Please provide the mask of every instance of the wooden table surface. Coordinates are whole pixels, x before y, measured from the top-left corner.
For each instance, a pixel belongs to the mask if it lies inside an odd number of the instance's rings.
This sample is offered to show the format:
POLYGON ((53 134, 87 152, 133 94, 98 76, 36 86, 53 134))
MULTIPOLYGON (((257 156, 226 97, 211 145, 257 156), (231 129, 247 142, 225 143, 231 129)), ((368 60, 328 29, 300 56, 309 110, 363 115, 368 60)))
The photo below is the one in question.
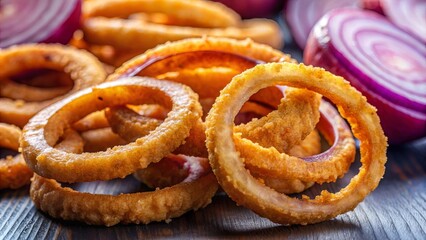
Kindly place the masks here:
MULTIPOLYGON (((277 238, 306 239, 426 239, 426 138, 410 144, 390 147, 388 151, 388 161, 385 175, 377 189, 371 194, 353 211, 339 216, 332 220, 314 225, 285 227, 275 224, 266 219, 260 217, 249 210, 238 206, 222 192, 218 193, 213 199, 212 204, 196 212, 190 212, 167 223, 152 223, 148 225, 120 225, 108 228, 107 227, 89 226, 84 224, 53 219, 37 210, 28 195, 28 187, 17 190, 0 190, 0 239, 125 239, 148 238, 177 238, 181 239, 202 238, 216 239, 221 238, 246 238, 273 239, 277 238)), ((72 185, 76 190, 100 193, 117 194, 123 192, 137 192, 145 188, 131 177, 122 180, 118 180, 72 185)), ((317 194, 324 188, 335 191, 346 185, 353 175, 357 173, 359 164, 355 163, 348 174, 336 183, 322 186, 315 186, 309 190, 307 194, 317 194)), ((287 36, 285 51, 300 60, 302 55, 287 36)))
MULTIPOLYGON (((105 227, 89 226, 79 223, 62 221, 53 219, 37 210, 28 195, 28 187, 18 190, 6 190, 0 191, 0 239, 114 239, 155 238, 257 238, 266 239, 271 238, 318 239, 426 239, 426 138, 415 143, 389 148, 386 173, 378 188, 371 194, 353 211, 326 222, 305 226, 280 226, 258 216, 249 210, 238 206, 223 193, 218 193, 214 198, 212 204, 203 209, 196 212, 190 212, 181 217, 174 219, 169 223, 152 223, 148 225, 120 225, 109 228, 105 227)), ((75 189, 92 192, 116 194, 120 192, 136 192, 144 187, 131 177, 121 180, 74 185, 75 189)), ((359 165, 355 163, 345 178, 338 182, 324 187, 331 190, 335 190, 346 184, 350 177, 356 173, 359 165)), ((321 186, 314 186, 308 193, 317 193, 321 190, 321 186)))

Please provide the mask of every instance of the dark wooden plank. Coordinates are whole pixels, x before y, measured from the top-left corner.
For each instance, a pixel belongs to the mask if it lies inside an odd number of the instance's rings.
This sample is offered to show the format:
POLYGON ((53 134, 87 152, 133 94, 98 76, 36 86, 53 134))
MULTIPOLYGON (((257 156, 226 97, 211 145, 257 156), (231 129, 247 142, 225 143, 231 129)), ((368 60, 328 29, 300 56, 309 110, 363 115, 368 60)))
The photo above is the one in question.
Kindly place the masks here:
MULTIPOLYGON (((215 196, 212 204, 197 212, 190 212, 179 218, 175 219, 170 223, 152 223, 148 225, 120 225, 108 228, 52 219, 46 215, 36 210, 28 196, 28 187, 18 190, 4 190, 0 192, 0 239, 119 239, 150 238, 183 238, 187 239, 196 238, 261 238, 322 239, 426 239, 426 139, 417 143, 389 148, 386 174, 379 187, 369 196, 353 211, 326 222, 305 226, 281 226, 258 216, 247 209, 239 207, 222 192, 215 196)), ((81 191, 116 194, 120 192, 133 192, 144 189, 132 176, 122 180, 75 185, 71 186, 81 191)), ((360 164, 354 164, 347 176, 336 183, 314 187, 307 194, 314 194, 325 188, 331 191, 335 191, 346 184, 350 176, 355 175, 360 164)))

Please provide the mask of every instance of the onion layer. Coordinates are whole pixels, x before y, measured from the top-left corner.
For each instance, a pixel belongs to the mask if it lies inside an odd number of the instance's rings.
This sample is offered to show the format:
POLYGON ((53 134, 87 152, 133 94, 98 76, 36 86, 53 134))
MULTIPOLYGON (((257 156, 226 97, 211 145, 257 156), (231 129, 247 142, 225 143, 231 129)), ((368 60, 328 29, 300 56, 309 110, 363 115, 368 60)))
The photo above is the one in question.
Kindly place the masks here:
POLYGON ((424 74, 426 70, 426 46, 415 38, 396 27, 385 18, 377 13, 353 9, 336 9, 328 14, 314 27, 307 44, 304 55, 305 63, 323 67, 336 74, 343 76, 348 80, 366 96, 370 102, 378 108, 378 113, 381 118, 383 128, 391 143, 400 143, 426 136, 426 78, 424 74))
POLYGON ((5 0, 1 2, 0 11, 0 48, 4 48, 12 45, 24 43, 37 43, 41 42, 48 43, 59 43, 66 44, 71 38, 74 32, 79 26, 81 11, 81 0, 33 0, 29 1, 25 0, 5 0))
POLYGON ((362 7, 375 11, 386 16, 396 25, 407 32, 418 38, 424 42, 426 42, 426 1, 422 0, 362 0, 362 7))

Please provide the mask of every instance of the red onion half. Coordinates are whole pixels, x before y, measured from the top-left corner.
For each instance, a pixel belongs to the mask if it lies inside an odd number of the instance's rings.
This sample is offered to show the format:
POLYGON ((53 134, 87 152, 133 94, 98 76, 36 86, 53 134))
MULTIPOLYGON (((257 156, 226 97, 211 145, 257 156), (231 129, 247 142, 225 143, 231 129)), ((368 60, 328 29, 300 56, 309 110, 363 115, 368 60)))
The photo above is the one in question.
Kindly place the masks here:
POLYGON ((81 0, 2 0, 0 4, 0 48, 8 47, 16 44, 27 43, 36 43, 40 42, 49 43, 59 43, 66 44, 71 38, 75 30, 79 27, 81 11, 81 0))
POLYGON ((293 37, 297 44, 301 49, 305 48, 307 38, 312 28, 315 24, 324 14, 333 9, 348 6, 357 6, 357 0, 288 0, 285 6, 285 10, 283 11, 283 15, 289 27, 293 37))
POLYGON ((405 142, 426 136, 426 46, 422 42, 396 27, 384 17, 374 12, 347 8, 333 10, 326 15, 316 24, 309 37, 304 54, 304 63, 322 67, 336 74, 344 77, 367 97, 368 101, 377 108, 385 133, 393 144, 405 142))

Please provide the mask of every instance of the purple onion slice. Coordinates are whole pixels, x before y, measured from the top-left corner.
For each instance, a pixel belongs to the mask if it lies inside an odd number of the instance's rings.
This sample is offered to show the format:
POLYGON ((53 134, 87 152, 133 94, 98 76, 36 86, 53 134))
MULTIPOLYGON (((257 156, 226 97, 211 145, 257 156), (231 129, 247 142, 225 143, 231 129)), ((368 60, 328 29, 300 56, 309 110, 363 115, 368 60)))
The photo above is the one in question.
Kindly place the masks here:
POLYGON ((332 10, 318 22, 312 31, 305 49, 304 58, 305 63, 323 67, 330 71, 347 79, 366 96, 369 102, 376 106, 385 132, 391 143, 400 143, 426 136, 426 45, 416 38, 401 30, 384 17, 374 12, 351 8, 332 10))

